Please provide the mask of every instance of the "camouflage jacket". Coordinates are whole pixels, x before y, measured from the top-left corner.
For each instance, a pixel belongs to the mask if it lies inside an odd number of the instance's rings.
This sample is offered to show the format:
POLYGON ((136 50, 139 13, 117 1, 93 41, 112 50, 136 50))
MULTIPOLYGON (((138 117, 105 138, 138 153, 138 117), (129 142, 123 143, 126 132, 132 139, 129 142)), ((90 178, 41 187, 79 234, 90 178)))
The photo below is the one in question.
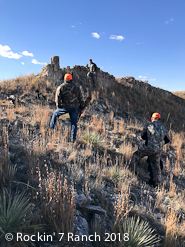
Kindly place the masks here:
POLYGON ((82 96, 81 91, 73 82, 64 82, 58 87, 56 91, 55 100, 57 108, 78 108, 82 109, 84 106, 84 101, 82 96))
POLYGON ((156 121, 148 123, 147 123, 144 127, 141 134, 142 139, 146 140, 146 146, 150 147, 153 151, 157 152, 161 152, 163 149, 164 144, 170 142, 170 139, 167 131, 165 127, 160 123, 156 121))

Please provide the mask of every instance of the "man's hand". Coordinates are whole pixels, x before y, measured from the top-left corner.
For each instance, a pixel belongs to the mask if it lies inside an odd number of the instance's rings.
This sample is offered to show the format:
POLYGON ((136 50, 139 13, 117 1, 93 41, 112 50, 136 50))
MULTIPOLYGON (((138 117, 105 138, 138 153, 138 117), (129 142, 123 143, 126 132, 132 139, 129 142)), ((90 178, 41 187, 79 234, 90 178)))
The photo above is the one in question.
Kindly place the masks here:
POLYGON ((80 111, 81 115, 84 114, 84 109, 83 109, 80 111))

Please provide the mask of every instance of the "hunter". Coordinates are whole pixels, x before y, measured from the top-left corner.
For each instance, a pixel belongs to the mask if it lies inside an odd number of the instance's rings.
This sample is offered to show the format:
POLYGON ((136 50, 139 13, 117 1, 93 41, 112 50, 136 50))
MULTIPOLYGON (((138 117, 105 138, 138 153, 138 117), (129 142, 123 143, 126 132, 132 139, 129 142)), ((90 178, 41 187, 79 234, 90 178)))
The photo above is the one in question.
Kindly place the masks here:
POLYGON ((77 124, 78 114, 84 107, 84 102, 81 91, 74 83, 72 79, 72 75, 68 73, 64 75, 64 83, 63 83, 57 88, 55 98, 56 105, 57 109, 53 114, 50 124, 50 129, 54 129, 55 124, 58 117, 64 114, 69 113, 70 118, 71 122, 71 141, 75 143, 77 132, 77 124))
POLYGON ((89 61, 90 65, 90 69, 88 73, 87 72, 87 76, 90 80, 92 84, 92 85, 94 89, 96 85, 97 75, 97 66, 92 60, 91 58, 89 61))
POLYGON ((151 122, 147 123, 144 127, 141 133, 141 138, 145 140, 145 144, 141 147, 133 154, 130 164, 130 168, 135 171, 135 167, 143 157, 148 156, 148 159, 151 171, 150 175, 151 177, 149 183, 155 187, 161 185, 161 174, 160 159, 163 148, 164 145, 170 142, 170 139, 167 131, 165 127, 160 123, 161 115, 158 113, 153 113, 151 118, 151 122))

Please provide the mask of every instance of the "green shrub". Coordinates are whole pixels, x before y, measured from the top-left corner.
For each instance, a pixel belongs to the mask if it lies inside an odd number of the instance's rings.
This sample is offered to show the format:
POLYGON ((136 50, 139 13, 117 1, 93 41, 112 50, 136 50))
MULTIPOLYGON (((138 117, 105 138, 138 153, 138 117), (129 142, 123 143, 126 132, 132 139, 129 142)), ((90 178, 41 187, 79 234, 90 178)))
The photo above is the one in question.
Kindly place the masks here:
POLYGON ((119 182, 121 178, 120 173, 120 169, 118 167, 114 166, 109 169, 109 174, 111 179, 116 187, 117 187, 119 182))
POLYGON ((17 166, 15 165, 10 164, 9 162, 7 163, 5 159, 3 160, 2 158, 0 165, 0 189, 6 187, 6 188, 11 185, 12 181, 14 181, 16 172, 17 172, 17 166))
POLYGON ((84 134, 83 137, 83 139, 87 142, 92 144, 93 146, 98 147, 102 146, 102 139, 100 134, 98 133, 93 132, 93 133, 84 134))

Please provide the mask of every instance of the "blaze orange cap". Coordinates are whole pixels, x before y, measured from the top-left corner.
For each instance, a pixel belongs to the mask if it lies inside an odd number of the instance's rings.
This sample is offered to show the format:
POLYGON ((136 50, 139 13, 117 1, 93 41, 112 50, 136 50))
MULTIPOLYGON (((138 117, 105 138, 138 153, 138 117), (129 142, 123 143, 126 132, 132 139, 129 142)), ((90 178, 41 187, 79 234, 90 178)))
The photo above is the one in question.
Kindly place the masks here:
POLYGON ((159 118, 160 120, 161 116, 159 113, 153 113, 152 116, 152 118, 159 118))
POLYGON ((69 74, 65 74, 64 79, 65 80, 67 81, 72 80, 72 75, 68 73, 69 74))

